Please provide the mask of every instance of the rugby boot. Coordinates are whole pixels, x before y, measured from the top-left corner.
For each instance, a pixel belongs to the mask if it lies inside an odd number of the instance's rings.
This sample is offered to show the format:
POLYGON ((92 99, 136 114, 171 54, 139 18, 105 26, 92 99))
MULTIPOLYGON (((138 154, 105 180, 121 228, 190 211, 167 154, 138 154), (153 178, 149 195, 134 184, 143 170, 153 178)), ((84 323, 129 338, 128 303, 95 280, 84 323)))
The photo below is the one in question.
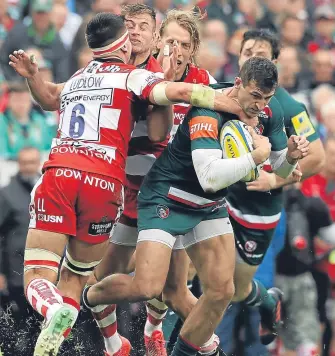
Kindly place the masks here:
POLYGON ((270 316, 266 312, 261 313, 261 322, 260 335, 260 339, 263 345, 268 345, 274 341, 278 334, 279 327, 283 324, 281 314, 282 310, 281 309, 283 295, 282 291, 275 287, 268 290, 268 293, 276 300, 276 304, 270 316))
POLYGON ((34 352, 34 356, 56 356, 63 340, 64 340, 64 334, 71 326, 76 317, 71 309, 66 306, 61 306, 52 316, 49 320, 45 320, 42 326, 42 329, 36 343, 34 352))
POLYGON ((153 331, 151 338, 145 335, 144 334, 144 338, 146 350, 146 356, 167 356, 167 352, 165 348, 165 341, 164 336, 162 331, 157 330, 153 331))
POLYGON ((110 354, 105 351, 104 350, 104 355, 107 356, 129 356, 131 351, 132 347, 129 341, 129 340, 124 337, 120 335, 121 341, 122 341, 122 345, 119 351, 115 352, 117 353, 110 354))

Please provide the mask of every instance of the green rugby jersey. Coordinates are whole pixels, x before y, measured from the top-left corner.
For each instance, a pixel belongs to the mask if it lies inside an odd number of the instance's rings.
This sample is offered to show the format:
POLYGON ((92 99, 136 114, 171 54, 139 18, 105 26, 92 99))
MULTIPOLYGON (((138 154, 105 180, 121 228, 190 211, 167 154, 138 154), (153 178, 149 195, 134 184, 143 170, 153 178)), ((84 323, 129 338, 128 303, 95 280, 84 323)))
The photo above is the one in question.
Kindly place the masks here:
MULTIPOLYGON (((247 228, 260 229, 267 229, 274 228, 279 220, 282 207, 281 195, 279 191, 267 192, 263 192, 247 191, 245 182, 238 182, 228 188, 227 201, 227 207, 230 215, 239 223, 247 228)), ((273 97, 270 101, 268 106, 258 115, 259 123, 256 129, 258 133, 268 137, 272 146, 271 151, 279 151, 287 148, 287 137, 284 125, 284 113, 278 101, 273 97)))
POLYGON ((286 130, 288 137, 292 135, 301 135, 306 137, 310 143, 312 142, 319 138, 319 137, 310 119, 306 109, 305 105, 295 100, 284 88, 278 87, 275 93, 275 97, 278 101, 282 108, 284 112, 284 122, 286 130))
POLYGON ((202 208, 216 203, 221 200, 226 194, 226 189, 211 193, 204 192, 198 180, 193 164, 192 155, 192 151, 198 149, 221 149, 219 138, 220 132, 222 127, 227 120, 236 119, 236 116, 228 113, 219 113, 212 110, 193 107, 189 112, 179 127, 174 139, 156 161, 147 175, 140 189, 140 194, 146 197, 157 194, 167 196, 171 199, 190 206, 194 208, 202 208))

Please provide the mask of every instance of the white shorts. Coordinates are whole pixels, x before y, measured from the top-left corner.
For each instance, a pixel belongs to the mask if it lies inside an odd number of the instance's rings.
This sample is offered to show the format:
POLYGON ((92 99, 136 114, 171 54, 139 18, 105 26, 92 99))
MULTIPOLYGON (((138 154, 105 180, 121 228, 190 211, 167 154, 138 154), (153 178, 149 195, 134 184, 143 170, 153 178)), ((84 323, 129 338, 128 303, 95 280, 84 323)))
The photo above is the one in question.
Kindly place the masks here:
POLYGON ((119 245, 127 246, 135 248, 137 243, 138 233, 137 228, 135 227, 128 226, 118 222, 112 231, 112 233, 110 237, 110 242, 119 245))
POLYGON ((166 245, 172 249, 180 249, 187 248, 202 241, 208 240, 208 239, 222 235, 228 234, 232 234, 233 230, 228 217, 224 218, 202 221, 196 226, 191 231, 184 235, 178 236, 174 236, 167 232, 162 230, 157 229, 153 229, 143 230, 139 233, 137 242, 148 241, 159 242, 166 245))

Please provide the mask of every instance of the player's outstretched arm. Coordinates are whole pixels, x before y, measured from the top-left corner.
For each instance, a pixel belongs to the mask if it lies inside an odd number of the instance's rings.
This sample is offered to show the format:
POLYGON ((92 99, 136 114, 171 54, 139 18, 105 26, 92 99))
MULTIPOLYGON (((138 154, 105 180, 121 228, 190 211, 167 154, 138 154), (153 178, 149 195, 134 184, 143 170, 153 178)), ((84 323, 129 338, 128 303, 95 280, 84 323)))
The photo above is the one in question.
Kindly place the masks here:
POLYGON ((150 94, 149 99, 151 103, 159 105, 167 105, 179 102, 189 103, 194 106, 232 113, 237 115, 241 118, 245 118, 246 116, 238 102, 224 94, 216 92, 213 88, 200 84, 194 84, 178 82, 169 82, 165 81, 156 85, 150 94))
POLYGON ((64 83, 58 84, 53 83, 44 81, 38 70, 38 64, 37 64, 34 56, 29 57, 23 50, 19 50, 12 53, 9 57, 10 60, 9 65, 20 75, 26 79, 32 95, 38 104, 45 110, 50 111, 54 111, 59 109, 60 105, 60 94, 64 86, 64 83))

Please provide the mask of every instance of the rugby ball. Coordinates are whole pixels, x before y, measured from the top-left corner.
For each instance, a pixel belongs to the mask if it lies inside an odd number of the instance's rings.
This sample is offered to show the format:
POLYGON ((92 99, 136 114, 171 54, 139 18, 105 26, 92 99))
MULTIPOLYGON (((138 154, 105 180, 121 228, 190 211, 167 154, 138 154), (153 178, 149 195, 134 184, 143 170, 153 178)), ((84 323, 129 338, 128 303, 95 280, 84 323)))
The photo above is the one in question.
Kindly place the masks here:
MULTIPOLYGON (((237 120, 231 120, 224 124, 221 130, 220 135, 220 143, 222 148, 223 154, 223 158, 237 158, 242 156, 253 151, 253 143, 252 138, 247 128, 247 125, 241 121, 237 120)), ((249 182, 253 181, 257 179, 259 175, 259 168, 257 167, 251 171, 248 175, 240 180, 244 182, 249 182)))

